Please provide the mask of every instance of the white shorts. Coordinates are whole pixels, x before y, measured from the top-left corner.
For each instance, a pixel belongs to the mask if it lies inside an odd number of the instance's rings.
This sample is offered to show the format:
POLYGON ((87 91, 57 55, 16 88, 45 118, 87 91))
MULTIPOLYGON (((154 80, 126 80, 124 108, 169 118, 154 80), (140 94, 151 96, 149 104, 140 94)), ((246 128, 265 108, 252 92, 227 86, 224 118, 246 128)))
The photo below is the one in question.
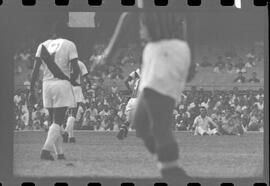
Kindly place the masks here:
POLYGON ((175 39, 171 40, 163 40, 158 42, 148 43, 145 48, 143 54, 143 60, 141 78, 139 89, 139 92, 142 92, 144 88, 150 88, 166 96, 168 96, 176 100, 178 100, 179 95, 183 90, 185 86, 186 78, 188 74, 190 62, 190 51, 187 43, 180 40, 175 39))
POLYGON ((75 98, 76 103, 80 103, 84 102, 84 98, 82 90, 83 89, 79 86, 73 86, 73 90, 75 98))
POLYGON ((76 107, 76 104, 72 88, 72 86, 69 81, 65 80, 48 80, 43 82, 43 104, 45 108, 50 108, 69 107, 76 107))
POLYGON ((218 132, 216 128, 215 130, 215 128, 211 130, 212 129, 207 129, 207 130, 202 128, 198 126, 198 127, 195 128, 195 132, 194 135, 203 135, 205 133, 209 135, 213 135, 217 133, 218 132))
POLYGON ((132 110, 134 110, 136 104, 137 98, 131 98, 128 102, 126 106, 125 112, 127 119, 128 122, 131 122, 131 116, 132 110))

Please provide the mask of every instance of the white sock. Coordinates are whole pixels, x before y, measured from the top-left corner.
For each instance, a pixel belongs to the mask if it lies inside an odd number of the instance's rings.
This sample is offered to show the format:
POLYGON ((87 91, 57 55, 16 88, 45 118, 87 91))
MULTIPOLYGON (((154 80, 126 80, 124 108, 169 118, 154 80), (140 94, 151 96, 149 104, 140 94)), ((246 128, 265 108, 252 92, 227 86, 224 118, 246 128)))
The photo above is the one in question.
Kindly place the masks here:
POLYGON ((53 147, 60 134, 60 126, 57 124, 53 123, 50 127, 48 133, 45 143, 43 147, 44 151, 45 150, 51 151, 49 150, 53 149, 53 147))
POLYGON ((73 134, 73 126, 74 128, 75 118, 73 116, 69 116, 71 117, 68 117, 65 130, 67 133, 68 131, 69 137, 74 137, 73 134))
POLYGON ((157 165, 160 170, 164 169, 168 169, 176 167, 179 167, 178 161, 176 160, 168 162, 158 162, 158 164, 157 165))
POLYGON ((63 154, 63 145, 62 147, 63 142, 62 144, 62 138, 60 134, 56 141, 54 145, 55 152, 57 155, 62 154, 63 154))

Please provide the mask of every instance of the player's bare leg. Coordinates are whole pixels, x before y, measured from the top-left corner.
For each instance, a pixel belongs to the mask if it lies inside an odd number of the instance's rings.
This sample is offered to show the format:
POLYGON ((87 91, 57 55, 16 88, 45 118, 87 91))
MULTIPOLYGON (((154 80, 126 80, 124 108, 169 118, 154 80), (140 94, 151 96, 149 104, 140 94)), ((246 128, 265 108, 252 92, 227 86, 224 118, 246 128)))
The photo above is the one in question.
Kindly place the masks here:
POLYGON ((74 108, 71 108, 71 115, 68 117, 66 125, 65 131, 63 135, 63 142, 68 143, 68 142, 73 143, 77 142, 76 141, 74 135, 74 128, 75 120, 78 109, 78 107, 74 108))
POLYGON ((130 126, 131 128, 130 122, 131 124, 131 119, 134 112, 133 111, 135 106, 134 102, 135 104, 134 100, 136 100, 136 98, 130 98, 128 101, 128 102, 126 106, 125 112, 127 121, 121 125, 119 131, 117 135, 117 138, 120 140, 122 140, 127 137, 130 126))
POLYGON ((48 132, 49 128, 51 125, 53 121, 53 108, 48 108, 49 116, 48 126, 45 128, 45 131, 48 132))
POLYGON ((54 159, 50 152, 54 148, 57 155, 58 159, 65 159, 63 151, 61 136, 61 124, 62 124, 64 120, 65 114, 67 108, 66 107, 63 107, 59 108, 53 108, 53 122, 49 129, 47 137, 44 145, 41 152, 41 159, 46 160, 54 160, 54 159))

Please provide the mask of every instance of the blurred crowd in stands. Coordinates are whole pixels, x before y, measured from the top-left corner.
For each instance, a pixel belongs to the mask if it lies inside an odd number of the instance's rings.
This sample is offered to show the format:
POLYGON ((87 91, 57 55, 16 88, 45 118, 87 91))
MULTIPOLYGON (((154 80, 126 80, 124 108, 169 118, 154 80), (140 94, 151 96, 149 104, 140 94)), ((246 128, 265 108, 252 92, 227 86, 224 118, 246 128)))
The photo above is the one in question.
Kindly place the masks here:
MULTIPOLYGON (((83 79, 83 90, 85 97, 85 102, 79 106, 76 121, 75 129, 90 130, 118 130, 119 126, 126 122, 125 106, 130 96, 120 90, 116 82, 122 81, 126 78, 123 72, 126 65, 133 66, 141 62, 140 48, 136 43, 120 50, 114 59, 116 62, 96 70, 83 79), (112 85, 105 84, 106 79, 112 80, 112 85)), ((213 87, 216 90, 202 89, 197 90, 195 86, 190 90, 185 90, 181 96, 181 100, 175 108, 173 115, 173 130, 190 130, 195 117, 199 115, 199 108, 202 106, 206 108, 209 116, 217 123, 221 125, 228 122, 232 118, 243 126, 246 131, 262 131, 264 123, 263 117, 264 111, 264 90, 261 88, 256 90, 252 89, 240 90, 236 87, 219 90, 213 87)), ((33 66, 35 47, 32 49, 23 49, 17 52, 14 56, 15 78, 22 80, 23 88, 17 89, 14 98, 14 113, 16 121, 14 127, 15 130, 34 129, 44 129, 48 127, 49 123, 48 111, 42 107, 42 81, 37 82, 39 102, 32 108, 29 107, 27 102, 28 90, 30 86, 30 73, 33 66)), ((232 83, 259 83, 263 80, 257 77, 257 72, 251 70, 259 64, 263 64, 263 53, 255 52, 253 48, 244 56, 238 56, 235 50, 225 52, 223 56, 218 56, 216 62, 209 60, 207 56, 203 57, 201 62, 196 63, 198 68, 211 68, 213 73, 227 73, 229 77, 234 75, 235 79, 232 83), (249 70, 251 77, 244 77, 249 70)), ((89 69, 95 59, 101 57, 105 45, 100 44, 95 46, 91 56, 87 59, 81 59, 89 69)))
POLYGON ((200 68, 212 68, 212 72, 217 74, 224 73, 235 77, 235 79, 231 82, 234 83, 259 83, 261 82, 256 71, 256 67, 262 67, 264 62, 264 52, 263 45, 265 45, 261 42, 255 42, 254 44, 246 54, 241 54, 243 55, 238 54, 234 47, 230 48, 230 50, 224 52, 224 54, 222 55, 217 56, 215 60, 210 60, 207 56, 203 56, 200 61, 197 61, 196 64, 197 69, 200 68), (245 76, 248 75, 249 77, 245 76))
MULTIPOLYGON (((233 118, 235 122, 230 125, 241 124, 246 131, 263 131, 264 121, 264 89, 254 90, 239 90, 236 87, 232 90, 215 90, 211 91, 202 89, 197 90, 197 87, 192 87, 191 90, 185 90, 181 96, 181 101, 178 103, 173 112, 173 129, 183 131, 191 130, 191 127, 196 116, 200 115, 200 107, 204 107, 207 109, 208 115, 219 125, 227 124, 233 118)), ((88 130, 97 130, 101 131, 108 130, 118 130, 119 126, 126 122, 125 107, 129 98, 121 93, 116 86, 107 87, 103 86, 103 82, 99 79, 97 83, 92 83, 87 79, 84 80, 88 82, 84 85, 84 91, 86 98, 86 102, 80 105, 77 113, 75 129, 88 130)), ((17 130, 30 129, 44 129, 48 126, 49 120, 48 115, 48 111, 42 107, 42 100, 32 108, 27 107, 27 99, 28 90, 24 91, 18 91, 14 97, 14 112, 16 120, 14 128, 17 130), (30 110, 32 110, 32 117, 29 116, 30 110)))
POLYGON ((263 131, 264 119, 264 93, 263 89, 255 90, 240 90, 236 87, 233 88, 233 90, 216 90, 210 91, 202 89, 197 90, 194 86, 191 91, 185 91, 182 95, 181 101, 174 110, 174 120, 175 126, 177 130, 190 130, 194 120, 196 116, 200 115, 200 107, 205 107, 209 116, 220 126, 227 125, 229 121, 233 118, 238 118, 233 122, 229 124, 233 125, 242 125, 246 131, 263 131))

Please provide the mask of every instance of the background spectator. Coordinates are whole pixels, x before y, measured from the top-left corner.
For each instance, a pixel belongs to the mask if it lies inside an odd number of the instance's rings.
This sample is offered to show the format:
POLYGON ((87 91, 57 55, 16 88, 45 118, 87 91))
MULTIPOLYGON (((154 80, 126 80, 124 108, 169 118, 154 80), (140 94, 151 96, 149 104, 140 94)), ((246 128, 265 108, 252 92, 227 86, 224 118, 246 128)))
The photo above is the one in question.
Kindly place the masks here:
POLYGON ((246 77, 244 77, 242 72, 240 72, 238 73, 238 77, 236 77, 236 79, 232 82, 237 83, 235 82, 240 83, 246 83, 246 77))
POLYGON ((252 72, 252 77, 247 81, 250 83, 259 83, 260 81, 261 80, 257 78, 257 73, 256 72, 252 72))

